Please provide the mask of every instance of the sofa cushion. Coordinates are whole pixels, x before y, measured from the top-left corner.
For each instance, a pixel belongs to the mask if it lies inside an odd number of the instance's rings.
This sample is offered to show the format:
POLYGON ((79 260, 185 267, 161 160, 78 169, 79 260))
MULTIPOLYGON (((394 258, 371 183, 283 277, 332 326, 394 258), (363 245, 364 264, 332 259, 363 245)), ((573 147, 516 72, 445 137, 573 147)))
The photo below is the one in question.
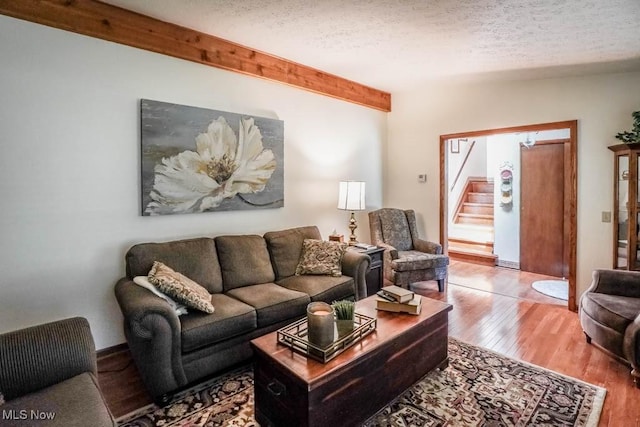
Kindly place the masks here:
POLYGON ((211 295, 206 289, 187 277, 173 270, 160 262, 154 262, 153 266, 148 276, 150 282, 155 286, 163 293, 188 307, 193 308, 208 313, 214 313, 214 307, 211 303, 211 295))
POLYGON ((310 301, 309 295, 305 293, 292 290, 285 288, 274 283, 266 283, 233 289, 228 292, 229 295, 241 301, 254 307, 257 313, 257 325, 259 328, 271 325, 287 319, 292 319, 302 316, 306 313, 306 307, 310 301))
POLYGON ((354 280, 349 276, 334 277, 330 276, 310 276, 303 275, 299 276, 291 276, 275 282, 279 285, 289 289, 305 293, 310 296, 311 301, 322 301, 327 303, 355 296, 354 280))
POLYGON ((243 286, 273 282, 275 276, 265 241, 263 237, 256 235, 238 235, 236 236, 219 236, 215 238, 216 245, 222 273, 224 290, 226 291, 243 286))
POLYGON ((392 269, 396 271, 409 271, 441 267, 445 267, 448 263, 449 260, 447 256, 443 255, 430 254, 416 251, 398 251, 398 259, 392 261, 391 264, 392 269))
POLYGON ((213 294, 211 298, 216 309, 214 313, 208 314, 195 312, 180 317, 182 342, 182 352, 188 352, 229 339, 235 336, 253 331, 257 327, 256 312, 253 307, 224 294, 213 294))
POLYGON ((607 326, 623 334, 631 322, 633 322, 640 312, 640 298, 627 297, 616 295, 612 295, 594 292, 587 292, 581 300, 581 308, 586 314, 599 323, 607 326))
POLYGON ((40 390, 6 402, 2 407, 0 413, 10 413, 10 410, 19 415, 21 411, 26 411, 28 417, 33 409, 39 414, 53 414, 52 419, 38 422, 20 419, 11 420, 7 417, 2 417, 0 424, 4 427, 24 427, 28 425, 37 425, 75 427, 84 427, 88 426, 97 427, 112 427, 116 425, 115 421, 109 411, 102 395, 98 387, 97 381, 92 374, 86 372, 40 390))
POLYGON ((190 278, 204 287, 211 293, 217 293, 222 292, 222 278, 216 250, 214 240, 209 238, 198 238, 161 243, 141 243, 130 248, 126 255, 126 273, 128 278, 132 279, 136 276, 146 276, 151 269, 155 261, 161 262, 176 271, 190 278))
POLYGON ((264 237, 267 243, 276 277, 276 279, 280 279, 294 275, 301 255, 303 242, 306 239, 321 239, 320 232, 316 226, 307 226, 265 233, 264 237))
POLYGON ((296 267, 295 275, 330 275, 336 277, 342 276, 341 268, 342 258, 347 248, 347 244, 335 242, 312 239, 304 239, 300 259, 296 267))

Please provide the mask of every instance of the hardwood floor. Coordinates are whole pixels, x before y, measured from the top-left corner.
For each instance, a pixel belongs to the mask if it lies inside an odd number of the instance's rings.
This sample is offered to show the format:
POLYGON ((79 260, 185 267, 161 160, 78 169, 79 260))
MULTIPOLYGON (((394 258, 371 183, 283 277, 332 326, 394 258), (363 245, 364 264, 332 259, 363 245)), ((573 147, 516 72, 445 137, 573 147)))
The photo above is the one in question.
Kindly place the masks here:
MULTIPOLYGON (((568 310, 565 303, 551 298, 547 302, 541 301, 537 292, 530 290, 530 282, 535 279, 530 274, 512 270, 478 266, 455 261, 450 267, 449 282, 444 293, 437 292, 437 282, 425 282, 427 288, 417 291, 427 297, 448 302, 454 306, 449 315, 449 335, 466 342, 484 347, 517 359, 532 363, 581 380, 606 388, 607 394, 599 426, 640 426, 640 390, 634 386, 628 365, 611 356, 598 347, 586 343, 577 314, 568 310), (474 282, 481 289, 473 289, 474 282)), ((98 359, 99 371, 119 369, 125 367, 121 372, 99 373, 99 381, 110 408, 115 416, 121 416, 150 402, 145 392, 127 350, 98 359)))

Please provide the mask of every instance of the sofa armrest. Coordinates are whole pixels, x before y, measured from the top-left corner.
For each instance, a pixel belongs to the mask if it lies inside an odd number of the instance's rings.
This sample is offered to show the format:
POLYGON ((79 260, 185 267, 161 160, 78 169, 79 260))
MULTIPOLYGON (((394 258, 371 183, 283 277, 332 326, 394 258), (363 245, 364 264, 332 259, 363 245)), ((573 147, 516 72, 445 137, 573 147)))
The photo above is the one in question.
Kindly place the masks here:
POLYGON ((187 384, 187 379, 182 365, 181 348, 181 325, 177 315, 165 300, 137 285, 127 278, 121 278, 115 286, 115 294, 124 318, 124 330, 130 351, 146 387, 153 399, 157 401, 165 394, 187 384))
POLYGON ((371 263, 371 259, 368 255, 355 251, 347 250, 342 259, 342 273, 353 278, 355 287, 354 292, 356 300, 359 300, 367 296, 366 275, 370 268, 371 263))
POLYGON ((640 272, 608 269, 595 269, 592 275, 592 283, 586 292, 592 292, 631 297, 640 298, 640 272))
POLYGON ((441 245, 437 243, 428 241, 421 239, 414 239, 413 244, 415 250, 426 253, 433 254, 443 254, 443 249, 441 245))
POLYGON ((640 313, 631 324, 626 328, 623 340, 623 353, 625 356, 626 360, 630 362, 638 377, 640 377, 640 313))
POLYGON ((384 254, 385 258, 388 257, 389 261, 393 260, 398 259, 398 252, 396 248, 395 247, 385 243, 378 242, 376 245, 380 247, 384 248, 384 254))
POLYGON ((61 382, 85 372, 90 372, 95 375, 97 371, 96 363, 95 346, 88 321, 80 317, 75 317, 2 334, 0 338, 0 390, 7 401, 61 382))

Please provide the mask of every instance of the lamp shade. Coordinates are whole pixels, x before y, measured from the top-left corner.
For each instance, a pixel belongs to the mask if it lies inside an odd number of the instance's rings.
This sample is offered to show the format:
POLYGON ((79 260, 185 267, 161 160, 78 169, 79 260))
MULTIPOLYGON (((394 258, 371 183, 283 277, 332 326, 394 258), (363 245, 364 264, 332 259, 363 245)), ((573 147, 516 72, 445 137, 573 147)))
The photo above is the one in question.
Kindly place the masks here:
POLYGON ((339 192, 338 209, 353 211, 365 209, 365 182, 355 181, 341 181, 339 184, 339 192))

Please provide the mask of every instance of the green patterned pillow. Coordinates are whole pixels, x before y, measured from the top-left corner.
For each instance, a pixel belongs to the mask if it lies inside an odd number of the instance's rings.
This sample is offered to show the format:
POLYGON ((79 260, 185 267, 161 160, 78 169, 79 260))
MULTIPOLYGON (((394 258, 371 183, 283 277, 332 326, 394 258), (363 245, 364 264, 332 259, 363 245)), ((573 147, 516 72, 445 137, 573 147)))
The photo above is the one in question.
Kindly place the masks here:
POLYGON ((347 243, 342 243, 318 240, 314 239, 305 239, 303 243, 301 255, 296 268, 295 275, 330 275, 336 277, 342 276, 341 266, 342 258, 347 248, 347 243))
POLYGON ((160 262, 155 261, 148 275, 149 281, 161 292, 191 308, 197 309, 206 313, 214 313, 214 308, 211 302, 211 296, 205 288, 183 275, 177 272, 160 262))

